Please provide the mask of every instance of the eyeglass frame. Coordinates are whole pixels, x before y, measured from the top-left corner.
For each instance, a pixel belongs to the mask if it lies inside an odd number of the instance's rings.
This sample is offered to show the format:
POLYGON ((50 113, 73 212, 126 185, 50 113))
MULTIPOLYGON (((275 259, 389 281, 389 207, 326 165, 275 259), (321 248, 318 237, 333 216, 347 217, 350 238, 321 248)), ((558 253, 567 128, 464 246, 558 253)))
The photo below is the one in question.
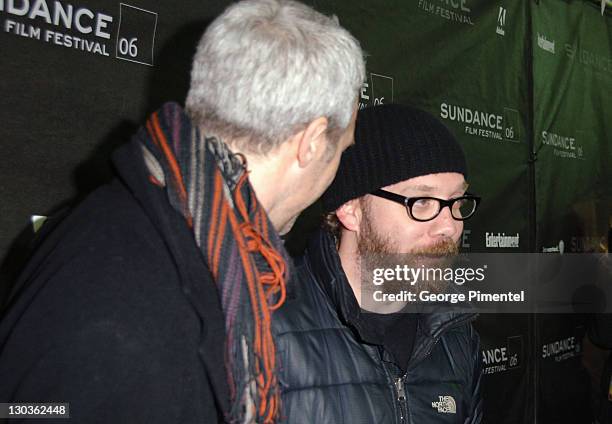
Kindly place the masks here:
POLYGON ((442 211, 446 207, 448 207, 452 218, 457 221, 464 221, 472 217, 475 213, 481 201, 481 197, 468 193, 458 197, 447 200, 429 196, 406 197, 398 194, 381 189, 377 189, 369 194, 379 197, 404 205, 410 218, 418 222, 427 222, 435 219, 442 211), (437 213, 432 217, 428 219, 421 219, 415 218, 412 212, 412 207, 417 201, 423 199, 430 199, 438 201, 440 207, 437 213), (469 199, 475 201, 475 205, 471 214, 464 218, 458 218, 453 215, 452 208, 453 203, 462 199, 469 199))

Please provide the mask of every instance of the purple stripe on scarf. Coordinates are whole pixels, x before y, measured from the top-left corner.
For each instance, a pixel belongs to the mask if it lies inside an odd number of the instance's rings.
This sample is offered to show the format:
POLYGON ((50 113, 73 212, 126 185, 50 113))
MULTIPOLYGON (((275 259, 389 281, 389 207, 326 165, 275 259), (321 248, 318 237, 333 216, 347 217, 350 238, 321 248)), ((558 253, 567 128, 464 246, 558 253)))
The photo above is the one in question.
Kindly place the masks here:
POLYGON ((244 272, 239 257, 237 245, 232 245, 227 260, 227 266, 225 269, 226 272, 218 276, 223 280, 220 286, 222 289, 222 305, 226 318, 226 320, 237 315, 238 306, 240 301, 240 287, 235 287, 236 285, 240 285, 244 278, 244 272))
POLYGON ((181 117, 180 110, 176 108, 172 110, 173 114, 172 121, 172 136, 174 147, 174 152, 179 152, 180 147, 181 143, 181 131, 182 127, 181 122, 181 117))

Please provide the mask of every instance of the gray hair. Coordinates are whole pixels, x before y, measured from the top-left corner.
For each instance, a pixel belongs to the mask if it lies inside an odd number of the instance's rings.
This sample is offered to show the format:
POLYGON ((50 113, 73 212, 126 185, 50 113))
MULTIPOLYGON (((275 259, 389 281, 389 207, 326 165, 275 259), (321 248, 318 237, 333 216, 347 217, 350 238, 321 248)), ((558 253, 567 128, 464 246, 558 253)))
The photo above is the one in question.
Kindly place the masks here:
POLYGON ((266 153, 319 116, 327 117, 330 131, 345 129, 349 125, 359 89, 365 79, 365 65, 359 42, 346 30, 340 26, 336 17, 328 17, 298 2, 287 0, 246 0, 232 5, 209 26, 200 41, 194 58, 189 92, 186 101, 186 111, 197 125, 208 133, 245 142, 240 147, 252 152, 266 153))

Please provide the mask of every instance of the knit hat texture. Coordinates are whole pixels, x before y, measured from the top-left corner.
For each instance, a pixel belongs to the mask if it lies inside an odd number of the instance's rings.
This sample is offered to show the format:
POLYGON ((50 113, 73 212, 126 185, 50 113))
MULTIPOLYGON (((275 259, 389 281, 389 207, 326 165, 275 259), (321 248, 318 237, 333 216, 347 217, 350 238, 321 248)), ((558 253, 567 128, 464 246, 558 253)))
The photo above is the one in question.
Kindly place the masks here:
POLYGON ((333 211, 346 202, 372 192, 383 187, 416 177, 430 174, 448 172, 457 172, 467 177, 467 167, 464 152, 454 136, 436 117, 429 113, 412 107, 395 104, 367 107, 358 112, 355 134, 355 144, 344 151, 335 179, 322 197, 323 207, 326 212, 333 211))

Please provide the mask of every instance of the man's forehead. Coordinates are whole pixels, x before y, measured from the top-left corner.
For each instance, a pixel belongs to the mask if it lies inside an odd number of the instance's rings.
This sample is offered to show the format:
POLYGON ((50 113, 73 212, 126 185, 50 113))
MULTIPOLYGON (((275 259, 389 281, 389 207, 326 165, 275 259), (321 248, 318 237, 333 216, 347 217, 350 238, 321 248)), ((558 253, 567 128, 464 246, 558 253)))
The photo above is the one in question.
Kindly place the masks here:
POLYGON ((467 190, 469 185, 465 180, 462 174, 456 173, 438 173, 436 174, 430 174, 416 177, 405 180, 386 187, 387 190, 396 192, 401 191, 421 192, 426 193, 443 189, 446 190, 467 190))

